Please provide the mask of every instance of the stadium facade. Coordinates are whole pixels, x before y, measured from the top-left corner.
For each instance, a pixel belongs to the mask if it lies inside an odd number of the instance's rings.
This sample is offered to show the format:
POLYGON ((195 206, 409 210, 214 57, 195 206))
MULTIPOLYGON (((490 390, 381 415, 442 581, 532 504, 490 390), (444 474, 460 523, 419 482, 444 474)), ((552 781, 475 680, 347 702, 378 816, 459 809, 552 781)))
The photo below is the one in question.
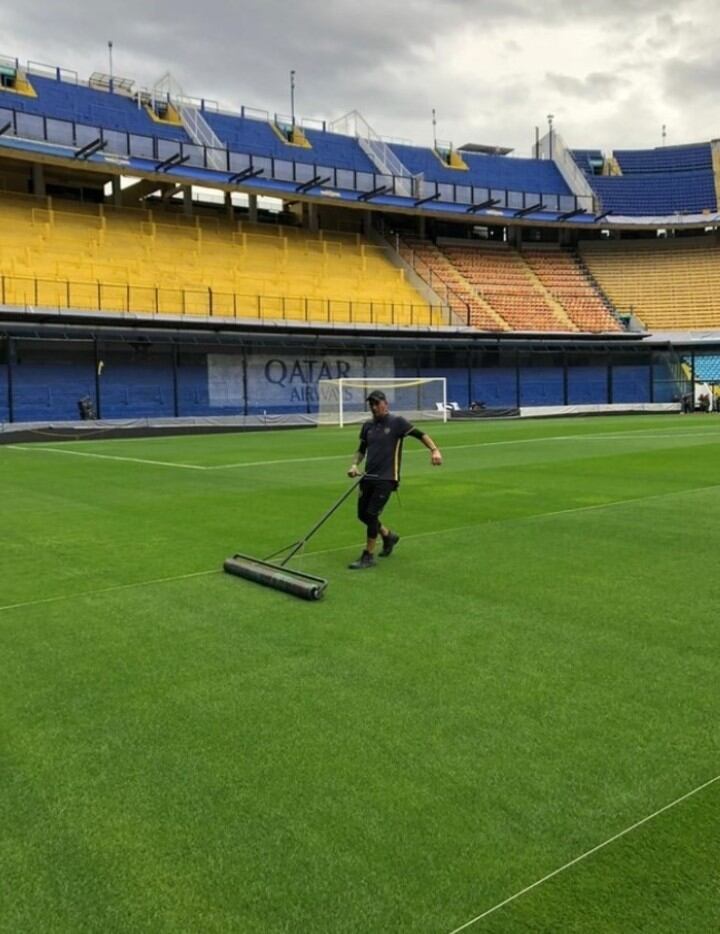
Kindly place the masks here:
POLYGON ((254 110, 226 113, 213 101, 187 97, 168 75, 148 92, 119 76, 95 74, 86 82, 69 70, 7 58, 0 60, 0 400, 0 422, 9 425, 81 419, 296 419, 311 423, 317 410, 319 380, 343 377, 445 376, 449 397, 464 409, 476 400, 489 409, 678 409, 700 370, 709 373, 720 348, 720 308, 717 289, 720 158, 716 141, 638 151, 570 150, 555 130, 538 140, 530 158, 491 145, 437 143, 433 149, 380 138, 357 112, 328 124, 254 110))

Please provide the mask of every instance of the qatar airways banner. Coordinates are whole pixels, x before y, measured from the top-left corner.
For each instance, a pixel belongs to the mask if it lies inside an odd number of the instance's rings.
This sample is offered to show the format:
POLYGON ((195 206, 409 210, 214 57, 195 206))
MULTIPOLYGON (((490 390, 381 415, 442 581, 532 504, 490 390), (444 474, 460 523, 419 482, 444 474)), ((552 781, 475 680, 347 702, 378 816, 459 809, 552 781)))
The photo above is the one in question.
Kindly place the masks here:
POLYGON ((277 410, 304 410, 317 408, 320 390, 318 384, 323 380, 377 378, 393 378, 395 370, 393 357, 369 357, 366 365, 363 356, 339 354, 248 354, 246 370, 244 374, 242 357, 234 355, 208 354, 208 389, 210 405, 218 407, 235 407, 244 405, 244 381, 246 381, 248 404, 253 407, 261 406, 277 410))

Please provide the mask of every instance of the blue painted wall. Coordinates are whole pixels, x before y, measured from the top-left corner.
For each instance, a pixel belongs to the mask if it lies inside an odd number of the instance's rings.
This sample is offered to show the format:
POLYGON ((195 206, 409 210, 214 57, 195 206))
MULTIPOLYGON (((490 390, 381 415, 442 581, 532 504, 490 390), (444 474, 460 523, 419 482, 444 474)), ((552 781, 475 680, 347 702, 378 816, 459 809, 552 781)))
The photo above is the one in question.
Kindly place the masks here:
POLYGON ((9 417, 8 396, 7 364, 0 364, 0 422, 7 421, 9 417))
POLYGON ((643 403, 651 401, 649 373, 649 368, 645 366, 621 366, 615 365, 612 370, 612 403, 643 403))
MULTIPOLYGON (((202 351, 181 351, 174 376, 173 355, 168 349, 127 348, 101 351, 100 414, 105 418, 173 417, 176 413, 182 416, 244 415, 246 407, 241 381, 236 372, 233 385, 228 384, 228 404, 221 404, 222 388, 215 385, 214 404, 209 390, 207 355, 202 351)), ((12 368, 13 398, 12 421, 74 420, 79 418, 78 401, 86 395, 95 403, 95 360, 92 344, 83 349, 41 348, 19 344, 12 368)), ((565 371, 559 366, 496 366, 469 368, 462 366, 440 367, 406 366, 398 359, 395 369, 396 376, 445 376, 448 381, 448 401, 457 402, 463 407, 476 400, 490 407, 565 405, 565 371)), ((627 403, 676 400, 680 392, 669 366, 656 361, 651 369, 650 363, 630 365, 613 363, 611 372, 612 402, 627 403)), ((317 411, 317 368, 312 381, 299 378, 286 386, 285 402, 279 401, 277 387, 261 381, 255 383, 256 388, 246 404, 249 414, 317 411)), ((608 366, 598 364, 567 367, 567 404, 603 404, 608 402, 608 366)), ((9 421, 8 366, 0 363, 0 420, 9 421)), ((315 365, 324 358, 317 350, 315 365)))
MULTIPOLYGON (((94 359, 91 349, 84 353, 66 350, 54 353, 50 358, 44 350, 25 348, 19 350, 12 366, 13 421, 71 420, 79 418, 78 400, 86 395, 95 398, 94 359)), ((2 389, 7 400, 7 375, 2 389)))
POLYGON ((608 372, 606 366, 590 366, 574 367, 570 366, 568 370, 568 405, 604 404, 608 403, 608 372))

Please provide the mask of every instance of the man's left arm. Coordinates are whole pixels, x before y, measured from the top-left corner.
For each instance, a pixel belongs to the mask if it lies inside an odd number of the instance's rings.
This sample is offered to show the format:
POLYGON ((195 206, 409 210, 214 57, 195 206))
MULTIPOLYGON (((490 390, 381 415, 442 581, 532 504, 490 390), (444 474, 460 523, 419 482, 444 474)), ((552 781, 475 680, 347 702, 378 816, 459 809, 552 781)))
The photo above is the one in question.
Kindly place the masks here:
POLYGON ((431 462, 433 466, 442 466, 442 456, 439 448, 430 436, 416 428, 413 428, 407 433, 421 441, 425 447, 429 449, 431 453, 431 462))

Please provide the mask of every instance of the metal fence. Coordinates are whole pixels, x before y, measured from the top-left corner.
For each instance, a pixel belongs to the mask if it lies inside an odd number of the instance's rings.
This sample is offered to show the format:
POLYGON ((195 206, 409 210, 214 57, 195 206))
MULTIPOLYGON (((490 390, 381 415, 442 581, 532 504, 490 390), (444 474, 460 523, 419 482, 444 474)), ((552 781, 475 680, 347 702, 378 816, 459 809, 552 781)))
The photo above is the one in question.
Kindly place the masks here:
POLYGON ((402 326, 438 326, 452 324, 452 314, 446 306, 277 295, 250 295, 204 288, 195 289, 50 279, 26 276, 0 275, 0 301, 3 305, 69 311, 97 311, 148 316, 165 315, 183 315, 238 320, 243 319, 295 321, 313 323, 339 323, 402 326))

